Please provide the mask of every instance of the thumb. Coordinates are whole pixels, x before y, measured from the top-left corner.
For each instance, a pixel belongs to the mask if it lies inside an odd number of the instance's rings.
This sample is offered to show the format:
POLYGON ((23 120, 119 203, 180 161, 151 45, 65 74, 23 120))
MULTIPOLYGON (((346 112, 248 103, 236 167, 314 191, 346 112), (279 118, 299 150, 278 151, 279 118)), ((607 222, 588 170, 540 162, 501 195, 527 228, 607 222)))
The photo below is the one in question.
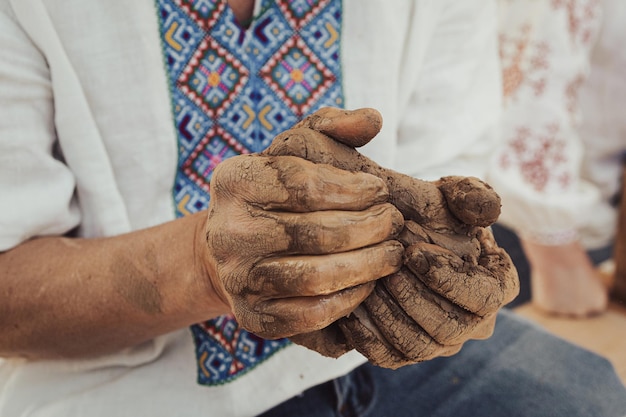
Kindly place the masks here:
POLYGON ((379 132, 382 127, 382 116, 377 110, 370 108, 363 108, 352 111, 333 107, 325 107, 308 116, 293 127, 302 127, 309 128, 324 134, 346 145, 353 147, 360 147, 366 144, 374 138, 379 132))

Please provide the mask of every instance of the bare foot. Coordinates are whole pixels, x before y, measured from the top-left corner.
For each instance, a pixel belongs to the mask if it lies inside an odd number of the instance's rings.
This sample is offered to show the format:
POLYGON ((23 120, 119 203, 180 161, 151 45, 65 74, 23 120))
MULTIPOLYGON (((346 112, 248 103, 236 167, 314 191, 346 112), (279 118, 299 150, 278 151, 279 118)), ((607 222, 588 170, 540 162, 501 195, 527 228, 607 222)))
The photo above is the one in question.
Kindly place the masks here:
POLYGON ((542 310, 551 314, 578 317, 587 317, 601 313, 606 310, 608 302, 608 289, 583 248, 578 242, 571 243, 559 246, 546 246, 522 240, 522 245, 531 267, 531 279, 532 303, 542 310))

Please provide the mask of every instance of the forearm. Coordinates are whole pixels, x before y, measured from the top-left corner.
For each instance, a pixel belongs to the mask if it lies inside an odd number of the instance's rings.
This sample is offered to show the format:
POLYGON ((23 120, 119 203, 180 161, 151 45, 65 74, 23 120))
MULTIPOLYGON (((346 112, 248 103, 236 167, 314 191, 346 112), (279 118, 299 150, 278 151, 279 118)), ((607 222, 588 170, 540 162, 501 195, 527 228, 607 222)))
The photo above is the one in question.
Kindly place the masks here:
POLYGON ((197 258, 195 246, 204 243, 204 212, 155 227, 110 238, 92 239, 76 239, 53 237, 34 239, 0 255, 0 356, 53 357, 76 357, 101 354, 137 344, 173 330, 228 312, 228 308, 213 290, 203 261, 197 258))

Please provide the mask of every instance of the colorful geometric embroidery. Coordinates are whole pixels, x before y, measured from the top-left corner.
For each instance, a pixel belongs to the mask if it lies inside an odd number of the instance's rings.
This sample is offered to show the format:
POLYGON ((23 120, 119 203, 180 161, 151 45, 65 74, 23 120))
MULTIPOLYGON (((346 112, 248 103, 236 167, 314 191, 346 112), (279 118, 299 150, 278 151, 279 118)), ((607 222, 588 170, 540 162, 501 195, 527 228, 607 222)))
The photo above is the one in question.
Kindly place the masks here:
POLYGON ((183 164, 181 168, 186 177, 190 179, 199 187, 207 193, 209 192, 209 185, 214 168, 223 160, 236 155, 244 153, 244 147, 218 125, 207 132, 206 136, 202 139, 198 145, 190 154, 183 164))
POLYGON ((300 38, 290 38, 280 49, 277 55, 269 60, 260 72, 264 80, 282 100, 291 104, 293 113, 301 116, 309 110, 312 103, 316 102, 320 95, 327 91, 334 82, 331 71, 324 66, 321 61, 314 61, 310 58, 314 55, 309 52, 306 44, 300 38))
MULTIPOLYGON (((240 28, 225 0, 157 0, 164 59, 170 85, 173 117, 178 138, 179 162, 173 190, 176 214, 180 217, 206 209, 209 203, 210 182, 214 168, 222 161, 235 155, 261 151, 269 145, 274 136, 287 129, 306 115, 324 106, 342 107, 344 103, 341 80, 340 39, 342 18, 341 0, 305 0, 283 1, 261 0, 260 10, 247 30, 240 28)), ((287 339, 265 340, 240 328, 232 316, 227 315, 191 327, 198 361, 198 383, 206 385, 224 384, 249 371, 290 343, 287 339)))
POLYGON ((247 70, 231 55, 216 42, 208 38, 201 42, 177 81, 178 88, 184 93, 200 108, 211 117, 217 116, 219 112, 224 110, 241 90, 242 86, 247 82, 247 70))
POLYGON ((253 368, 287 344, 285 339, 272 341, 263 339, 238 327, 236 321, 230 316, 223 316, 216 319, 194 326, 193 334, 198 356, 198 365, 199 369, 198 380, 200 384, 212 385, 229 381, 235 376, 253 368))

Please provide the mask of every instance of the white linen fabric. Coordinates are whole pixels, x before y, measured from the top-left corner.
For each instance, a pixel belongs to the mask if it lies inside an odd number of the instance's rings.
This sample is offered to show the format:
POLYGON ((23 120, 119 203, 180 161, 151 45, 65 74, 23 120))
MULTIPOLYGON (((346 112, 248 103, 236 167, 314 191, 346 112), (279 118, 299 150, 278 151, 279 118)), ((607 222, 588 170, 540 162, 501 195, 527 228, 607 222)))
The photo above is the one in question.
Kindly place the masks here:
MULTIPOLYGON (((124 1, 64 0, 0 0, 0 251, 9 250, 29 238, 72 232, 84 238, 110 236, 155 225, 175 218, 171 190, 176 168, 177 152, 155 6, 151 0, 124 1)), ((499 116, 501 91, 495 32, 495 4, 482 0, 419 0, 391 4, 373 0, 344 0, 343 10, 342 59, 346 108, 375 107, 384 115, 383 132, 362 151, 384 166, 426 179, 455 174, 485 177, 486 161, 497 140, 494 129, 499 116)), ((335 361, 298 346, 287 347, 236 381, 217 387, 197 386, 193 341, 187 328, 144 344, 95 359, 54 361, 0 360, 0 416, 211 416, 253 416, 316 384, 344 374, 365 361, 353 351, 335 361)))
POLYGON ((505 97, 501 131, 503 141, 494 158, 489 180, 503 200, 502 223, 512 228, 525 239, 548 245, 557 245, 579 240, 590 250, 609 244, 616 228, 616 210, 611 201, 619 190, 622 153, 626 146, 625 128, 626 123, 621 110, 626 92, 626 81, 623 76, 626 65, 626 55, 619 43, 626 33, 626 4, 619 0, 500 0, 499 5, 499 32, 505 97))

